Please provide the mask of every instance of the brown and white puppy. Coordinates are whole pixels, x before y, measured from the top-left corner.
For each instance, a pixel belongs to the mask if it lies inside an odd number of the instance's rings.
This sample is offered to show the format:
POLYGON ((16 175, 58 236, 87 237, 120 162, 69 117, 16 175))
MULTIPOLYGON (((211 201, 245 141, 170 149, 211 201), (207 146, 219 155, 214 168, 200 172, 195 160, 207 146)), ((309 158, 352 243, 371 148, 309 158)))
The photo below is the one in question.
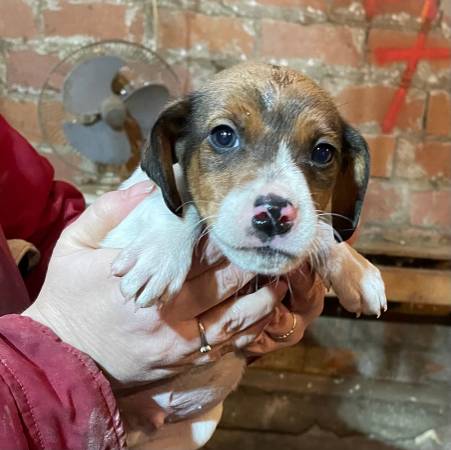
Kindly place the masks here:
MULTIPOLYGON (((246 63, 220 72, 201 89, 171 104, 163 111, 152 130, 150 143, 143 156, 142 169, 160 186, 160 191, 146 201, 109 235, 104 244, 125 248, 114 268, 119 273, 125 273, 122 285, 124 292, 144 307, 164 295, 171 296, 180 289, 190 265, 193 246, 203 226, 208 228, 210 238, 232 262, 244 269, 257 273, 275 275, 287 273, 308 258, 332 285, 346 307, 352 311, 379 314, 386 304, 377 270, 347 246, 334 244, 332 225, 338 240, 346 240, 352 235, 357 224, 369 176, 369 156, 366 143, 359 133, 343 121, 329 95, 308 78, 293 70, 271 65, 246 63), (374 283, 379 287, 370 292, 374 283)), ((129 186, 147 177, 140 169, 123 186, 129 186)))
MULTIPOLYGON (((342 119, 329 95, 308 78, 293 70, 272 65, 248 63, 236 66, 219 73, 201 89, 169 105, 160 115, 151 132, 150 144, 145 151, 141 167, 123 186, 129 186, 146 178, 146 173, 161 188, 140 204, 105 240, 104 245, 124 249, 112 269, 123 275, 122 288, 127 297, 134 298, 140 306, 146 306, 160 298, 170 298, 181 288, 191 264, 192 252, 202 230, 208 230, 210 239, 230 261, 245 270, 259 274, 282 275, 308 261, 321 273, 325 282, 333 287, 343 305, 350 311, 377 314, 386 309, 384 287, 378 270, 346 244, 336 242, 348 239, 356 229, 369 175, 369 156, 367 146, 362 136, 342 119)), ((238 354, 208 368, 210 385, 202 386, 206 378, 196 373, 196 382, 188 375, 177 381, 177 395, 170 396, 173 403, 198 396, 198 405, 204 410, 212 407, 211 398, 224 398, 240 379, 243 364, 238 354)), ((180 420, 195 416, 197 411, 172 406, 170 420, 180 420)))

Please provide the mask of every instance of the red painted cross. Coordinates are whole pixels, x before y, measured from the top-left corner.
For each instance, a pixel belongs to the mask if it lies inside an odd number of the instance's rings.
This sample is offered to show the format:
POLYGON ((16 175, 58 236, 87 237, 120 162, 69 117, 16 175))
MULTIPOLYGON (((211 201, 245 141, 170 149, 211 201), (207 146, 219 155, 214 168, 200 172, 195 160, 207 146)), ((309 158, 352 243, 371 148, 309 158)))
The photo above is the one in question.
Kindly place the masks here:
MULTIPOLYGON (((398 114, 403 104, 419 61, 423 59, 444 59, 451 58, 451 51, 447 48, 426 48, 425 43, 427 34, 430 28, 431 23, 437 13, 437 6, 435 0, 425 0, 421 15, 422 22, 420 31, 418 35, 414 46, 408 49, 390 48, 381 48, 375 49, 375 54, 377 61, 381 64, 397 61, 405 61, 407 64, 402 76, 400 86, 394 97, 384 118, 382 126, 382 130, 386 133, 391 131, 395 125, 398 114)), ((365 9, 369 18, 373 17, 377 11, 377 6, 382 0, 365 0, 365 9)), ((384 0, 387 1, 400 1, 398 0, 384 0)))

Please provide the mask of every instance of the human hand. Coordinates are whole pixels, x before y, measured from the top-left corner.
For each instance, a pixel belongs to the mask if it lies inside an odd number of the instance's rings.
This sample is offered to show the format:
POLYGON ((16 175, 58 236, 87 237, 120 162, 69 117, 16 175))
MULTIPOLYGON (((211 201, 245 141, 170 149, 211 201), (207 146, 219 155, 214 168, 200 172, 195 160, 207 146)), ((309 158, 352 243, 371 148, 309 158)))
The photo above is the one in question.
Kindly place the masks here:
MULTIPOLYGON (((188 450, 201 447, 210 437, 220 420, 222 408, 220 403, 214 408, 203 412, 201 416, 190 417, 177 423, 165 423, 166 415, 155 400, 162 394, 169 392, 174 393, 174 386, 172 380, 159 383, 157 388, 150 386, 130 395, 123 393, 118 399, 121 414, 124 419, 128 438, 127 442, 130 448, 144 448, 148 450, 167 448, 188 450)), ((250 356, 249 360, 273 351, 296 344, 301 339, 306 328, 321 312, 323 307, 325 288, 319 277, 307 265, 288 276, 291 292, 290 302, 288 308, 281 304, 277 305, 271 320, 256 339, 243 349, 244 354, 250 356), (277 340, 277 336, 289 333, 292 329, 293 331, 285 340, 277 340), (293 328, 293 317, 296 317, 296 323, 293 328)), ((212 382, 208 394, 212 403, 216 404, 223 401, 224 395, 217 385, 218 381, 212 382)), ((189 381, 185 387, 189 391, 189 381)))
POLYGON ((226 349, 242 349, 251 343, 271 320, 274 308, 284 296, 287 288, 285 282, 275 286, 266 286, 251 294, 235 298, 230 298, 252 278, 253 274, 245 273, 228 263, 220 260, 214 268, 196 261, 193 271, 178 296, 165 308, 154 307, 136 310, 132 302, 125 303, 119 287, 120 278, 110 275, 110 266, 120 250, 99 248, 99 242, 149 193, 149 183, 141 183, 127 190, 108 193, 103 196, 63 232, 55 248, 44 285, 35 303, 23 313, 52 329, 61 339, 91 356, 112 380, 114 386, 121 388, 143 383, 148 383, 170 377, 191 367, 220 359, 226 349), (205 355, 199 352, 200 340, 196 317, 200 314, 213 350, 205 355))
POLYGON ((249 356, 261 356, 270 352, 297 344, 302 338, 306 329, 314 319, 320 315, 324 306, 324 300, 326 289, 321 279, 317 273, 311 270, 310 265, 306 264, 287 275, 287 279, 290 293, 288 305, 278 304, 275 309, 271 322, 266 326, 261 334, 249 345, 245 349, 245 353, 249 356), (289 334, 285 339, 279 337, 289 334))

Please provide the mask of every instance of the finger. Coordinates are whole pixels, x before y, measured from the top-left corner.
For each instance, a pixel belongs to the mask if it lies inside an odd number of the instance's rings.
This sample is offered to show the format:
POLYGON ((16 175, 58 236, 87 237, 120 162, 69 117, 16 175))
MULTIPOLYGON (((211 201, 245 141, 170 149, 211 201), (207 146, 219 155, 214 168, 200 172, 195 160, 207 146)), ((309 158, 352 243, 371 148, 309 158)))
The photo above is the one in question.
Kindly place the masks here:
POLYGON ((316 281, 317 276, 315 271, 307 264, 305 264, 291 272, 287 275, 293 292, 300 294, 304 297, 312 288, 316 281))
POLYGON ((282 336, 288 333, 291 329, 293 325, 293 314, 283 305, 279 305, 276 310, 273 320, 269 323, 265 330, 253 343, 246 347, 245 351, 247 355, 260 355, 293 345, 299 342, 302 338, 306 329, 314 319, 320 315, 323 309, 324 303, 324 297, 325 289, 318 275, 313 274, 313 278, 307 283, 305 278, 297 280, 290 279, 293 295, 295 298, 291 300, 291 305, 296 307, 296 325, 292 334, 283 340, 277 339, 277 336, 282 336), (303 292, 298 289, 302 285, 309 289, 303 292), (297 291, 294 287, 293 284, 297 286, 297 291))
POLYGON ((230 341, 223 344, 223 347, 230 348, 230 351, 241 350, 246 348, 253 344, 264 332, 265 328, 271 322, 272 318, 272 314, 270 314, 265 317, 256 323, 245 330, 233 336, 230 341))
POLYGON ((128 189, 110 192, 103 195, 92 205, 74 222, 64 231, 61 237, 65 244, 69 244, 81 248, 89 247, 94 248, 98 248, 100 243, 104 237, 128 215, 132 209, 136 207, 155 187, 150 181, 146 181, 136 184, 128 189))
POLYGON ((212 241, 206 237, 203 237, 198 244, 195 249, 193 255, 193 260, 192 264, 191 269, 187 277, 187 281, 198 276, 212 268, 220 264, 226 260, 225 256, 223 254, 216 245, 214 245, 212 241))
POLYGON ((291 273, 289 276, 289 280, 292 294, 290 297, 290 309, 300 314, 304 317, 304 320, 309 322, 318 316, 321 312, 323 308, 326 289, 320 277, 308 267, 291 273))
POLYGON ((226 343, 245 330, 254 325, 272 313, 276 305, 280 303, 284 296, 287 290, 287 285, 281 282, 276 285, 266 286, 251 294, 239 298, 235 300, 229 300, 209 310, 201 316, 201 320, 205 327, 207 340, 212 346, 226 343))
POLYGON ((187 320, 196 317, 235 294, 244 286, 251 281, 254 276, 252 273, 243 271, 230 263, 226 262, 217 267, 213 268, 193 279, 186 281, 180 293, 164 306, 163 314, 169 314, 178 320, 187 320))
MULTIPOLYGON (((265 328, 272 319, 272 314, 269 314, 248 328, 236 334, 229 340, 218 344, 212 345, 211 351, 207 353, 200 353, 200 344, 196 348, 198 352, 196 359, 196 364, 208 364, 219 360, 225 355, 229 353, 233 353, 237 350, 243 349, 250 345, 263 333, 265 328)), ((195 343, 200 342, 200 338, 195 343)))
POLYGON ((246 355, 251 356, 261 355, 297 344, 303 337, 308 324, 304 320, 302 316, 298 314, 293 314, 287 310, 288 311, 280 314, 277 324, 272 322, 265 327, 264 332, 259 335, 258 338, 244 349, 246 355), (287 337, 282 339, 278 339, 277 336, 282 336, 290 332, 292 330, 294 331, 287 337), (294 329, 293 330, 294 316, 296 321, 294 329))

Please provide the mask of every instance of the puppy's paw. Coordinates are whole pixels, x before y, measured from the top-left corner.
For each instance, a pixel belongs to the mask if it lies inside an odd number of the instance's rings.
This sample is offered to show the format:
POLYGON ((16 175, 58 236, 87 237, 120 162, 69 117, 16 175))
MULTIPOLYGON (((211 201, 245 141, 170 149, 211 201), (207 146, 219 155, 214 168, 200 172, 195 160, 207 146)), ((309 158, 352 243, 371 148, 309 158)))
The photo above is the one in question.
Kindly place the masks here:
POLYGON ((347 246, 346 250, 340 250, 341 253, 336 262, 329 272, 329 279, 333 289, 339 299, 342 306, 347 310, 356 313, 358 317, 362 314, 379 316, 387 310, 387 302, 385 292, 385 288, 380 271, 372 264, 354 250, 347 246))
POLYGON ((158 301, 164 302, 168 301, 180 291, 191 265, 191 249, 175 249, 154 240, 150 240, 146 242, 136 242, 121 252, 113 263, 111 274, 122 277, 120 288, 124 296, 128 300, 134 299, 137 306, 142 307, 150 306, 158 301))

